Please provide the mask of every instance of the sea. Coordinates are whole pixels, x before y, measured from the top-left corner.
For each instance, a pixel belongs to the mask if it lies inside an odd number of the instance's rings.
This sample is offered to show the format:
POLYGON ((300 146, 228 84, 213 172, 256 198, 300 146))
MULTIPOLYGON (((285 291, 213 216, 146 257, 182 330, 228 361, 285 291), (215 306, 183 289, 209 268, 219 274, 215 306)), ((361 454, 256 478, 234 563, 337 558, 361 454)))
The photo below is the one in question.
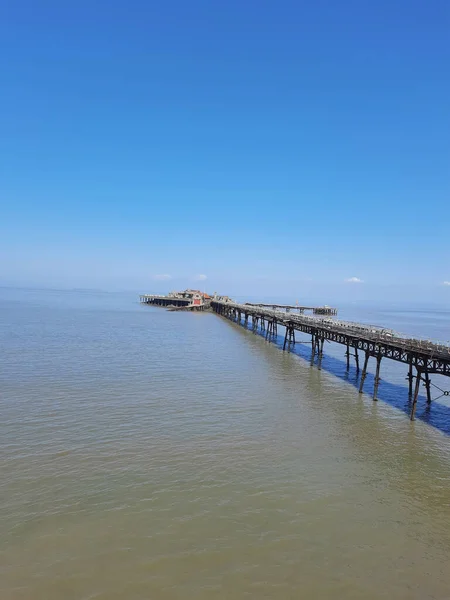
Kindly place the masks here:
MULTIPOLYGON (((367 378, 364 394, 358 394, 358 379, 353 358, 347 373, 343 346, 326 344, 322 371, 310 364, 311 342, 301 334, 291 352, 282 352, 282 338, 273 343, 213 313, 172 312, 139 304, 138 294, 1 288, 0 297, 0 600, 131 600, 288 599, 443 600, 450 597, 450 404, 444 392, 450 390, 450 379, 432 377, 433 403, 428 407, 422 391, 414 423, 410 421, 406 366, 383 360, 378 402, 372 400, 373 375, 367 378)), ((413 335, 450 340, 450 310, 425 307, 369 307, 350 305, 341 309, 338 317, 379 324, 413 335)))

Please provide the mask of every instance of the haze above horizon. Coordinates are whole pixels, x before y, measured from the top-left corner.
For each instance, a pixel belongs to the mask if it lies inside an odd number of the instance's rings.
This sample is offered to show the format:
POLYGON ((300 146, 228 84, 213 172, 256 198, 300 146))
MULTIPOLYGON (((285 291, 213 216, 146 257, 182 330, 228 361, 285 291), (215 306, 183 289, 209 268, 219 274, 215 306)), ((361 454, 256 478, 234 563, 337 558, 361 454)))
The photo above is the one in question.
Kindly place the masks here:
POLYGON ((316 298, 324 302, 402 297, 449 304, 450 290, 448 239, 450 176, 450 48, 448 40, 450 5, 442 0, 378 2, 229 2, 220 4, 203 1, 161 3, 110 1, 68 3, 24 0, 0 6, 0 129, 2 217, 0 221, 0 285, 154 291, 193 287, 235 295, 316 298))

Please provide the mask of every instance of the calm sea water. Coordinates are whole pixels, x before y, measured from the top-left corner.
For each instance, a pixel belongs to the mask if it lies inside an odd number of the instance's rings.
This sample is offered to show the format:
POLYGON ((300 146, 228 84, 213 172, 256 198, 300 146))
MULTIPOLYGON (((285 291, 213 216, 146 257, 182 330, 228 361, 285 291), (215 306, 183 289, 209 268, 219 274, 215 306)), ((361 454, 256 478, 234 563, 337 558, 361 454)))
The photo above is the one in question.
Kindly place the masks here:
MULTIPOLYGON (((10 600, 274 599, 442 599, 450 597, 450 466, 449 407, 439 400, 427 411, 422 398, 415 423, 408 421, 404 371, 397 365, 384 364, 379 403, 357 393, 353 368, 346 376, 343 349, 329 345, 323 371, 309 367, 306 347, 299 344, 296 353, 282 353, 277 346, 213 314, 190 314, 140 306, 133 295, 74 292, 0 290, 0 466, 0 599, 10 600)), ((364 310, 350 306, 340 316, 380 322, 407 332, 450 339, 450 313, 426 311, 364 310)))

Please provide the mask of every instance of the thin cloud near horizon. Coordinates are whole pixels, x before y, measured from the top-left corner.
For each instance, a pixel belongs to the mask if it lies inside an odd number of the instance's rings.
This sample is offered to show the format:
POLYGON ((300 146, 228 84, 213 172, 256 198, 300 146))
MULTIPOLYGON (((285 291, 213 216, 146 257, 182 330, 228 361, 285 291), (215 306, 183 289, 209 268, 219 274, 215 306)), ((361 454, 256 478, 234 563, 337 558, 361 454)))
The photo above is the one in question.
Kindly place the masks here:
POLYGON ((363 280, 357 277, 351 277, 346 279, 345 278, 345 282, 350 283, 363 283, 363 280))
POLYGON ((172 276, 168 274, 157 274, 153 276, 152 279, 156 281, 166 281, 172 279, 172 276))

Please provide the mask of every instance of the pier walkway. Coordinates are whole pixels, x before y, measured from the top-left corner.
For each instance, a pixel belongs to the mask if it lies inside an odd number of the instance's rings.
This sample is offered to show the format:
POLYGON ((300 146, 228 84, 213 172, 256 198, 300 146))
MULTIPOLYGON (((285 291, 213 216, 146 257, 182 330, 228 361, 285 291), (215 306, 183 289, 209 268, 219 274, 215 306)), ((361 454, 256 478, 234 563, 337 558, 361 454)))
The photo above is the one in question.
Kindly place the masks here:
MULTIPOLYGON (((318 367, 321 368, 325 340, 346 346, 347 370, 350 365, 350 356, 354 357, 358 374, 360 370, 359 351, 364 357, 359 389, 362 394, 366 377, 369 358, 373 356, 376 360, 376 370, 374 382, 373 399, 377 401, 381 362, 384 357, 408 365, 409 396, 412 400, 410 417, 413 421, 421 382, 426 387, 427 403, 432 403, 430 374, 437 374, 450 377, 450 345, 403 336, 391 330, 364 324, 348 322, 326 317, 317 317, 287 312, 285 308, 294 308, 277 305, 253 304, 242 304, 231 302, 224 302, 213 299, 210 307, 217 313, 247 327, 250 320, 252 330, 264 332, 266 339, 271 340, 277 335, 278 325, 285 327, 283 351, 296 344, 295 331, 311 335, 311 343, 312 347, 311 362, 318 358, 318 367)), ((442 396, 450 396, 450 392, 439 389, 442 396)))

